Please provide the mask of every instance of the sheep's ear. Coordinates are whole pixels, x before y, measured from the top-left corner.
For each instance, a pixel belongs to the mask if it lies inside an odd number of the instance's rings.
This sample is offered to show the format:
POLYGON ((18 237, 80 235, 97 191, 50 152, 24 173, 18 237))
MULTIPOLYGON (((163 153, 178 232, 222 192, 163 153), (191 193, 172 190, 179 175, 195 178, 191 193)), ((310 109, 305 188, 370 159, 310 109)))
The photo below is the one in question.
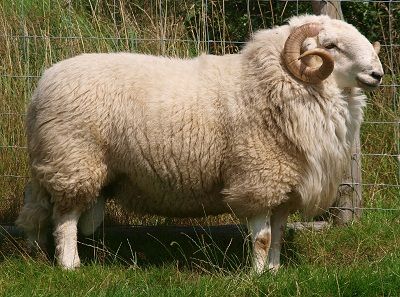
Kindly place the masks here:
POLYGON ((373 43, 373 47, 377 55, 378 54, 379 54, 381 47, 381 46, 380 42, 377 41, 373 43))

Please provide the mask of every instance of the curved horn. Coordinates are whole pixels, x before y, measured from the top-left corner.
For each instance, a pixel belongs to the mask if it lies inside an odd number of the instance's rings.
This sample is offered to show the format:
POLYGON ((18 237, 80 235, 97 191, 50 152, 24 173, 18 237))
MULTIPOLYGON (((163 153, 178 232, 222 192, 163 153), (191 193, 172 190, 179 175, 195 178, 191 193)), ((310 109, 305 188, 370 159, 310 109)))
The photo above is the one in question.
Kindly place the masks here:
POLYGON ((324 80, 332 73, 334 66, 334 62, 332 57, 326 50, 319 48, 314 49, 304 52, 301 56, 300 51, 305 38, 317 36, 321 29, 321 25, 317 23, 308 23, 297 28, 290 34, 285 43, 283 54, 284 63, 290 72, 297 78, 304 82, 312 84, 318 84, 324 80), (313 68, 305 64, 301 59, 302 58, 311 55, 317 55, 323 60, 322 66, 313 68))

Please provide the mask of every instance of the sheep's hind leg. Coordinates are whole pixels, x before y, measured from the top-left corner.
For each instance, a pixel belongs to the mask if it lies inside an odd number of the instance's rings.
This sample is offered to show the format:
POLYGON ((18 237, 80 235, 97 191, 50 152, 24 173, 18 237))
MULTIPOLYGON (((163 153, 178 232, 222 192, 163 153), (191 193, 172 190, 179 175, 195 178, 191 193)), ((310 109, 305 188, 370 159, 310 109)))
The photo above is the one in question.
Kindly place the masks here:
POLYGON ((266 214, 262 215, 259 215, 248 220, 248 224, 249 230, 251 234, 253 245, 253 270, 257 273, 261 273, 264 271, 270 247, 271 241, 271 233, 270 214, 266 214))
POLYGON ((103 222, 105 205, 105 197, 102 195, 100 195, 94 205, 88 210, 83 213, 79 220, 78 228, 81 233, 86 236, 93 234, 101 224, 103 222))
MULTIPOLYGON (((81 215, 92 201, 94 201, 99 196, 101 184, 95 180, 86 179, 82 182, 74 184, 75 191, 72 196, 69 191, 65 190, 56 194, 53 199, 54 199, 53 219, 54 225, 54 230, 53 234, 55 239, 56 251, 56 258, 59 265, 65 269, 73 269, 80 266, 80 259, 78 254, 77 239, 78 223, 81 215)), ((76 173, 76 181, 79 177, 78 173, 76 173)), ((99 224, 98 220, 95 224, 99 224)))
POLYGON ((56 247, 56 258, 59 265, 63 268, 68 270, 76 268, 80 266, 80 261, 78 253, 77 244, 77 226, 80 214, 80 211, 74 210, 64 213, 62 213, 55 208, 53 212, 54 230, 53 234, 55 239, 56 247))
POLYGON ((21 228, 24 232, 26 234, 31 251, 35 254, 38 252, 47 253, 47 240, 48 232, 52 210, 49 195, 45 189, 39 185, 39 183, 34 178, 25 186, 24 199, 24 204, 15 223, 17 227, 21 228))
POLYGON ((102 157, 101 150, 93 148, 88 152, 86 146, 80 144, 75 146, 71 149, 72 153, 64 158, 62 162, 47 165, 45 174, 47 186, 52 198, 53 204, 53 216, 54 230, 53 234, 55 241, 55 254, 57 262, 62 268, 71 270, 80 266, 80 259, 78 253, 77 238, 78 224, 80 216, 93 205, 99 196, 106 179, 107 169, 106 165, 102 161, 102 157), (79 159, 76 159, 78 155, 79 159))

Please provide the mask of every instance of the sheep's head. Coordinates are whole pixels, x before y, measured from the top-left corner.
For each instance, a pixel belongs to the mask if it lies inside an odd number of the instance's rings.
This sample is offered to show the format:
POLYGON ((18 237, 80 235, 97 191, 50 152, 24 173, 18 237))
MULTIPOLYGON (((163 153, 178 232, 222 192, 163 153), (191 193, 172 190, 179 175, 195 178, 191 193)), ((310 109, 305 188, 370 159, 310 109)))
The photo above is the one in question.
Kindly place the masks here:
POLYGON ((331 75, 335 78, 337 84, 340 88, 359 87, 366 89, 372 89, 380 85, 383 74, 383 70, 378 55, 380 47, 379 43, 372 44, 360 33, 352 26, 342 21, 327 19, 321 23, 315 22, 309 23, 295 28, 287 39, 285 45, 283 55, 284 62, 291 73, 299 79, 307 83, 314 84, 320 83, 331 75), (315 67, 305 61, 312 56, 318 56, 323 63, 315 67))

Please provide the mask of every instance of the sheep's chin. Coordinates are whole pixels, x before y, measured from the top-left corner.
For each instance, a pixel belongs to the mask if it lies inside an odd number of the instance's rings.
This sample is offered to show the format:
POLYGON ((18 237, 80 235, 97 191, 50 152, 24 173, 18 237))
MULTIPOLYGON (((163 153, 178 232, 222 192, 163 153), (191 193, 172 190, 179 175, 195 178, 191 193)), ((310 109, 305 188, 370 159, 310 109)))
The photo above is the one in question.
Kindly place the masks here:
POLYGON ((377 80, 371 77, 370 75, 361 73, 362 74, 357 75, 357 81, 358 87, 359 87, 367 91, 370 91, 376 89, 380 84, 380 80, 377 80))

